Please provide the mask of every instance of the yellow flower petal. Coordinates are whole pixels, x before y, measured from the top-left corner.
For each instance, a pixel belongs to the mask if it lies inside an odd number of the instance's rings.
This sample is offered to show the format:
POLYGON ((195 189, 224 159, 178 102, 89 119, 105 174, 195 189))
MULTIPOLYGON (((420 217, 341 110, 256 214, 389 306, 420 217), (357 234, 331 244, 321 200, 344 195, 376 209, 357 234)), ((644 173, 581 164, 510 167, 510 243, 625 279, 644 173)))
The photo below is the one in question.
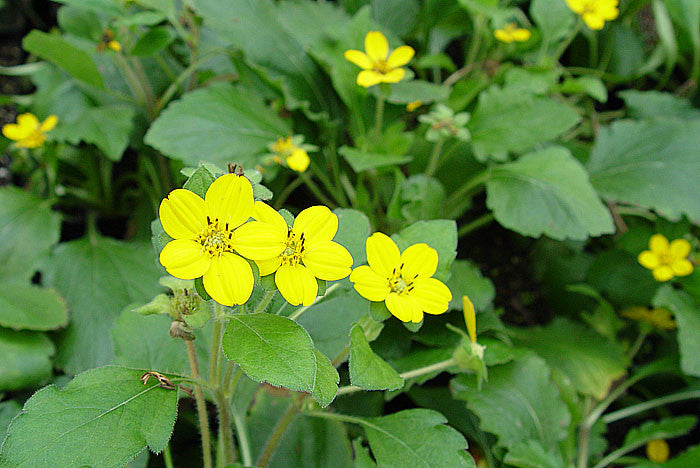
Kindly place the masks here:
POLYGON ((462 300, 463 304, 463 312, 466 326, 471 342, 476 343, 476 324, 475 309, 473 304, 467 296, 463 296, 462 300))
POLYGON ((251 265, 239 255, 227 252, 212 260, 209 270, 203 275, 203 285, 208 294, 216 301, 221 304, 226 306, 239 305, 245 303, 249 298, 252 292, 254 281, 251 265))
POLYGON ((638 262, 644 267, 648 269, 653 269, 657 268, 660 264, 660 260, 658 255, 648 250, 646 250, 641 252, 638 256, 638 262))
POLYGON ((344 54, 345 59, 358 66, 364 69, 372 69, 374 66, 374 64, 370 58, 364 53, 360 51, 356 50, 347 50, 344 54))
POLYGON ((23 127, 16 124, 11 123, 3 126, 2 129, 2 134, 7 138, 14 141, 18 141, 22 140, 26 138, 31 134, 33 130, 28 127, 23 127))
POLYGON ((289 228, 283 217, 274 209, 262 201, 256 201, 254 205, 253 217, 255 220, 267 223, 273 226, 277 229, 281 236, 286 237, 289 228))
POLYGON ((193 279, 198 278, 204 275, 210 267, 211 259, 202 249, 201 245, 193 240, 185 239, 178 239, 170 242, 162 249, 159 259, 161 264, 164 266, 169 274, 177 278, 184 279, 193 279))
POLYGON ((683 239, 674 239, 670 244, 669 249, 669 253, 676 258, 684 258, 688 256, 690 252, 691 248, 691 244, 687 240, 683 239))
POLYGON ((216 179, 210 186, 205 196, 205 200, 209 214, 213 218, 219 219, 220 223, 229 223, 229 228, 234 228, 242 224, 252 216, 254 203, 252 187, 248 179, 243 176, 232 174, 226 174, 216 179))
POLYGON ((412 280, 417 277, 424 278, 429 278, 435 273, 438 263, 438 255, 436 250, 423 243, 415 244, 405 249, 400 258, 400 263, 403 264, 402 271, 402 276, 408 280, 412 280))
POLYGON ((330 211, 327 207, 318 205, 304 209, 296 218, 293 225, 292 230, 297 236, 304 234, 305 242, 307 246, 313 243, 331 241, 337 232, 338 226, 338 219, 336 215, 330 211))
POLYGON ((387 60, 387 66, 390 68, 397 68, 407 64, 411 60, 415 53, 414 49, 412 47, 404 45, 399 47, 392 51, 387 60))
POLYGON ((664 254, 668 251, 669 247, 669 243, 666 237, 661 234, 654 234, 650 239, 649 243, 649 247, 651 251, 657 254, 664 254))
POLYGON ((280 292, 287 302, 294 306, 300 305, 307 306, 311 305, 317 297, 318 289, 318 285, 315 278, 307 268, 302 265, 297 265, 293 266, 286 264, 280 266, 275 275, 275 282, 280 292))
POLYGON ((292 153, 286 160, 288 167, 293 170, 297 172, 304 172, 309 167, 310 163, 310 158, 308 154, 305 150, 301 149, 295 149, 292 153))
POLYGON ((308 267, 315 277, 328 281, 335 281, 347 277, 351 272, 353 261, 352 257, 345 247, 335 242, 329 241, 328 242, 312 243, 304 253, 302 258, 305 266, 308 267))
POLYGON ((398 248, 392 239, 382 233, 376 232, 366 240, 366 248, 368 264, 378 274, 387 279, 393 274, 394 269, 400 267, 401 256, 398 248))
POLYGON ((509 43, 513 42, 514 39, 510 32, 500 29, 494 31, 494 37, 498 40, 505 43, 509 43))
POLYGON ((31 130, 38 130, 40 127, 40 123, 37 117, 30 113, 22 113, 17 118, 17 123, 19 126, 27 128, 31 130))
POLYGON ((286 233, 281 233, 275 226, 259 221, 252 221, 242 225, 235 230, 232 241, 233 248, 241 255, 252 260, 264 260, 279 256, 285 250, 287 237, 286 233))
POLYGON ((693 265, 689 260, 685 259, 678 259, 671 264, 671 268, 675 276, 685 276, 690 275, 693 271, 693 265))
POLYGON ((405 70, 402 68, 396 68, 387 73, 382 76, 382 82, 387 83, 395 83, 401 81, 405 76, 405 70))
POLYGON ((664 266, 660 266, 652 270, 653 277, 660 282, 664 282, 672 279, 674 275, 673 270, 670 266, 664 266))
POLYGON ((382 60, 386 60, 389 50, 387 39, 380 31, 369 31, 365 38, 365 49, 366 53, 371 60, 375 62, 382 60))
POLYGON ((519 29, 515 29, 512 33, 512 38, 516 41, 521 42, 525 42, 529 40, 531 36, 531 32, 529 30, 521 28, 517 28, 519 29))
POLYGON ((384 76, 380 73, 372 70, 362 70, 358 75, 356 81, 358 85, 362 86, 367 88, 378 84, 382 82, 384 76))
POLYGON ((207 225, 206 220, 207 214, 205 202, 199 196, 188 190, 182 189, 175 189, 161 203, 159 211, 159 216, 164 229, 166 233, 175 239, 194 239, 207 225))
POLYGON ((266 276, 275 272, 280 267, 281 263, 281 257, 276 257, 271 259, 261 260, 257 260, 256 263, 258 267, 260 276, 266 276))
POLYGON ((419 323, 423 317, 423 313, 417 302, 409 296, 405 295, 402 295, 392 292, 387 297, 385 303, 388 309, 395 317, 404 322, 410 322, 419 323))
POLYGON ((452 298, 452 294, 445 284, 434 278, 427 278, 423 279, 419 279, 412 284, 408 292, 408 296, 414 299, 419 305, 423 311, 429 314, 438 315, 447 311, 450 302, 452 298))
POLYGON ((579 14, 583 13, 586 3, 590 0, 566 0, 566 2, 570 9, 574 12, 578 14, 579 14))
POLYGON ((354 269, 350 275, 350 280, 359 294, 366 299, 377 302, 385 300, 390 291, 388 280, 378 274, 367 265, 363 265, 354 269))
POLYGON ((582 17, 584 21, 589 28, 593 30, 599 30, 603 29, 604 25, 604 19, 597 14, 593 14, 583 13, 582 17))
POLYGON ((55 127, 58 122, 58 117, 55 115, 49 115, 40 126, 39 130, 42 132, 47 132, 51 130, 55 127))

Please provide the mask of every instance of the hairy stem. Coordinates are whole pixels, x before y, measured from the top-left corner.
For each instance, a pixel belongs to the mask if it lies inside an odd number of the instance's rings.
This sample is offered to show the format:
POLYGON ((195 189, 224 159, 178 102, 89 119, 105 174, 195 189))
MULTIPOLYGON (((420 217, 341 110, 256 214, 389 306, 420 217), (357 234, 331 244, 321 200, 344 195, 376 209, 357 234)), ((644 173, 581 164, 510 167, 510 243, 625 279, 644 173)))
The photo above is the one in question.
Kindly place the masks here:
POLYGON ((442 138, 436 142, 433 147, 428 164, 425 171, 425 175, 429 177, 433 176, 438 168, 442 147, 444 143, 444 138, 442 138))
POLYGON ((215 395, 219 418, 219 429, 221 437, 223 441, 223 458, 226 464, 234 463, 234 449, 232 427, 229 401, 225 396, 221 388, 220 388, 215 391, 215 395))
POLYGON ((273 291, 267 291, 256 307, 253 311, 252 313, 254 314, 263 312, 275 296, 276 290, 271 290, 273 291))
MULTIPOLYGON (((209 424, 205 400, 201 385, 194 385, 194 392, 199 421, 202 444, 203 468, 212 468, 211 440, 209 424)), ((185 341, 191 370, 192 377, 196 380, 200 380, 200 373, 193 341, 185 341)))
POLYGON ((266 443, 262 453, 259 458, 256 464, 259 467, 266 468, 269 464, 276 448, 290 424, 292 423, 299 412, 299 402, 307 395, 301 394, 291 402, 288 408, 279 421, 266 443))

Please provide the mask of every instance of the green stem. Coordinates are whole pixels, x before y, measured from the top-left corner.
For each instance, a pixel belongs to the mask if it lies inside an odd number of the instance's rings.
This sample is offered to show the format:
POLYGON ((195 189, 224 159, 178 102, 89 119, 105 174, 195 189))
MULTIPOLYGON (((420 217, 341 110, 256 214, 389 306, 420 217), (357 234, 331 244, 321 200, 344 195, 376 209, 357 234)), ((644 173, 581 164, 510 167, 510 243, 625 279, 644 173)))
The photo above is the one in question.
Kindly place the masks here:
POLYGON ((689 391, 681 392, 647 401, 607 414, 601 419, 604 423, 608 424, 625 418, 666 404, 692 399, 700 399, 700 390, 691 390, 689 391))
POLYGON ((231 409, 231 412, 236 431, 242 461, 244 466, 252 466, 253 464, 252 453, 247 431, 247 427, 243 418, 234 404, 231 409))
POLYGON ((178 77, 174 80, 158 100, 158 101, 155 111, 157 115, 177 92, 180 87, 184 82, 189 77, 197 70, 199 66, 212 58, 220 52, 216 51, 215 53, 208 53, 204 55, 180 73, 178 77))
POLYGON ((298 175, 310 190, 321 202, 325 204, 332 209, 338 208, 336 207, 338 206, 325 195, 314 181, 305 172, 298 175))
MULTIPOLYGON (((485 182, 490 177, 490 173, 487 168, 470 179, 453 193, 446 201, 444 205, 448 207, 461 206, 469 196, 470 192, 477 187, 485 182)), ((456 213, 458 209, 453 209, 450 215, 457 216, 462 213, 456 213)))
POLYGON ((493 213, 485 213, 476 219, 460 227, 458 231, 458 237, 460 238, 465 236, 475 230, 488 224, 494 220, 494 216, 493 213))
POLYGON ((253 311, 252 313, 254 314, 263 312, 272 300, 276 294, 276 290, 272 290, 274 291, 267 291, 256 307, 253 311))
POLYGON ((382 132, 383 121, 383 117, 385 104, 385 99, 384 94, 380 91, 379 95, 376 101, 375 116, 374 135, 374 139, 375 145, 379 144, 382 132))
POLYGON ((174 466, 171 452, 170 448, 170 444, 168 442, 165 447, 163 451, 163 458, 164 464, 166 468, 174 468, 174 466))
POLYGON ((329 294, 340 286, 340 283, 336 283, 331 286, 327 288, 324 295, 317 297, 315 301, 309 306, 302 307, 289 316, 290 319, 295 320, 303 314, 307 310, 318 302, 323 298, 329 295, 329 294))
POLYGON ((483 37, 483 31, 486 25, 485 19, 482 15, 478 15, 474 17, 473 26, 473 35, 469 49, 467 55, 465 62, 465 66, 468 66, 474 63, 479 53, 481 48, 481 44, 483 37))
POLYGON ((583 22, 579 19, 578 19, 574 28, 570 32, 569 34, 560 45, 555 52, 553 58, 554 61, 558 61, 563 54, 571 43, 581 30, 583 22))
POLYGON ((229 401, 221 390, 220 388, 215 391, 215 395, 219 418, 219 428, 221 439, 223 442, 223 459, 227 465, 234 462, 234 451, 233 436, 229 401))
MULTIPOLYGON (((579 427, 578 438, 577 463, 577 468, 586 468, 588 465, 588 461, 589 445, 591 425, 590 426, 585 422, 579 427)), ((592 400, 590 397, 586 397, 585 404, 586 409, 584 413, 589 414, 591 408, 592 400)))
POLYGON ((215 303, 215 314, 212 338, 212 343, 209 364, 209 381, 212 387, 216 388, 219 384, 220 374, 220 359, 222 351, 221 349, 222 339, 222 322, 218 315, 218 310, 221 306, 215 303))
POLYGON ((284 203, 291 193, 304 182, 302 178, 298 176, 284 188, 276 200, 274 206, 277 209, 281 209, 284 203))
POLYGON ((433 176, 438 168, 441 151, 444 143, 444 139, 442 138, 434 144, 430 157, 428 164, 425 171, 425 175, 429 177, 433 176))
POLYGON ((628 353, 628 361, 631 362, 636 355, 640 349, 649 332, 646 331, 641 331, 633 345, 631 347, 628 353))
MULTIPOLYGON (((208 416, 204 397, 202 387, 198 385, 194 385, 194 392, 199 421, 202 444, 203 468, 212 468, 211 440, 208 416)), ((193 341, 187 340, 186 344, 192 377, 197 380, 201 379, 194 345, 193 341)))
MULTIPOLYGON (((409 371, 399 374, 404 379, 408 379, 425 375, 434 372, 444 370, 457 364, 453 357, 449 359, 434 364, 409 371)), ((363 390, 363 388, 352 385, 338 388, 337 396, 353 393, 360 390, 363 390)))
MULTIPOLYGON (((273 432, 265 444, 263 451, 258 460, 255 466, 266 468, 269 464, 276 448, 283 436, 289 426, 294 420, 299 411, 298 402, 299 404, 299 397, 291 402, 288 408, 279 421, 273 432)), ((303 398, 304 394, 299 396, 303 398)))

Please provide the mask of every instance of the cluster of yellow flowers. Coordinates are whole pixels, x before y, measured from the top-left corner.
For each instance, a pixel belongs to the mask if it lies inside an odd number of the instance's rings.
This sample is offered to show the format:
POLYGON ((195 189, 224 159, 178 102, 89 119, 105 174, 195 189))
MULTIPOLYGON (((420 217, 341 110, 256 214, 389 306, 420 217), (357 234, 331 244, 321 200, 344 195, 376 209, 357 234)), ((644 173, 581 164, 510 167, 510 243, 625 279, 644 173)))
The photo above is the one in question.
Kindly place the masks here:
POLYGON ((288 136, 290 137, 280 138, 270 145, 269 148, 275 155, 275 161, 280 165, 284 161, 289 168, 297 172, 304 172, 310 164, 310 158, 307 151, 295 141, 294 137, 288 136))
POLYGON ((42 146, 46 139, 46 133, 53 129, 59 121, 57 115, 50 115, 41 123, 34 114, 28 113, 22 113, 17 118, 17 122, 5 124, 2 128, 2 134, 7 138, 16 142, 16 146, 23 148, 34 149, 42 146))
POLYGON ((263 277, 274 273, 275 284, 284 298, 292 305, 312 305, 318 294, 317 280, 336 281, 349 276, 359 294, 372 301, 384 301, 390 312, 402 321, 421 322, 424 313, 439 314, 446 312, 452 296, 447 286, 432 277, 437 268, 438 253, 426 244, 414 244, 401 253, 395 243, 384 234, 376 233, 367 240, 367 255, 369 266, 361 266, 352 271, 353 259, 345 247, 333 241, 338 229, 338 217, 325 206, 313 206, 300 212, 290 227, 280 214, 264 202, 254 201, 252 187, 247 178, 232 173, 216 178, 207 191, 204 199, 186 189, 175 189, 160 203, 159 216, 165 232, 173 238, 161 251, 160 262, 172 276, 182 279, 202 278, 204 287, 210 296, 219 303, 228 306, 244 304, 250 297, 254 283, 252 268, 246 259, 254 261, 263 277))

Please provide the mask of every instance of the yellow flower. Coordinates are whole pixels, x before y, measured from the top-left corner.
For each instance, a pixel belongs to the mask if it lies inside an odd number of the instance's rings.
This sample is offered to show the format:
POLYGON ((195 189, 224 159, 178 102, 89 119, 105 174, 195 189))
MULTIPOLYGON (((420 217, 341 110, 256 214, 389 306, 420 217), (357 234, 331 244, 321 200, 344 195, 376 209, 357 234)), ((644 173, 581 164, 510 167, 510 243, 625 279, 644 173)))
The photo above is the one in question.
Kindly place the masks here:
POLYGON ((662 330, 672 330, 676 328, 676 324, 670 312, 666 309, 658 308, 649 309, 645 307, 634 306, 636 307, 631 307, 621 312, 622 316, 627 318, 644 322, 655 328, 662 330))
POLYGON ((502 42, 509 43, 514 42, 525 42, 529 40, 531 36, 531 32, 529 30, 517 27, 516 23, 507 23, 502 29, 498 29, 494 31, 494 37, 498 40, 502 42))
POLYGON ((384 301, 390 312, 401 321, 418 323, 422 321, 424 312, 435 315, 444 313, 448 308, 452 295, 446 285, 432 277, 438 266, 438 252, 424 243, 415 244, 400 252, 397 246, 389 237, 382 233, 375 233, 367 239, 366 246, 368 265, 355 268, 350 276, 350 280, 360 295, 369 300, 377 302, 384 301))
POLYGON ((411 46, 401 46, 389 53, 389 46, 386 38, 380 31, 369 31, 365 38, 365 53, 357 50, 347 50, 344 55, 347 60, 364 69, 357 76, 357 84, 367 88, 382 83, 395 83, 401 81, 405 75, 405 71, 402 67, 410 61, 415 52, 411 46))
POLYGON ((566 0, 569 7, 573 12, 581 16, 588 27, 594 30, 599 30, 603 28, 605 21, 615 20, 619 14, 618 6, 619 0, 566 0))
MULTIPOLYGON (((248 224, 266 226, 266 229, 258 229, 257 245, 276 251, 273 255, 263 256, 259 254, 254 257, 262 276, 275 273, 275 282, 282 296, 292 305, 311 305, 317 297, 318 289, 316 278, 329 281, 339 280, 349 275, 353 262, 352 255, 341 245, 332 241, 338 229, 338 217, 325 206, 313 206, 302 211, 296 218, 292 227, 289 227, 283 217, 267 204, 259 201, 255 203, 253 216, 255 221, 248 224)), ((238 252, 252 259, 258 247, 254 245, 250 247, 242 245, 238 252)))
POLYGON ((277 155, 272 159, 279 164, 284 160, 289 168, 299 173, 306 171, 310 164, 310 159, 307 150, 295 143, 295 138, 291 137, 284 138, 280 138, 269 147, 277 155))
POLYGON ((161 202, 159 216, 165 232, 173 238, 161 251, 160 262, 172 276, 182 279, 194 279, 203 276, 203 285, 210 296, 220 304, 228 306, 245 303, 251 295, 254 280, 251 266, 246 260, 234 252, 243 246, 251 259, 274 255, 275 249, 264 244, 265 237, 269 235, 270 228, 249 223, 243 224, 252 216, 254 203, 251 183, 245 177, 233 174, 227 174, 215 180, 208 189, 204 199, 190 191, 183 189, 175 189, 161 202))
POLYGON ((122 51, 122 47, 120 43, 119 42, 115 40, 111 40, 106 44, 108 48, 112 50, 117 52, 121 52, 122 51))
POLYGON ((421 100, 417 100, 409 103, 406 105, 406 109, 408 112, 412 112, 422 106, 422 104, 423 104, 421 100))
POLYGON ((670 280, 675 276, 685 276, 690 275, 693 271, 693 265, 686 257, 690 254, 691 247, 690 243, 684 239, 677 239, 669 243, 666 237, 660 234, 655 234, 650 238, 649 245, 649 250, 642 251, 638 256, 638 260, 641 265, 648 269, 652 270, 653 275, 656 280, 662 282, 670 280))
POLYGON ((463 302, 463 311, 465 322, 470 339, 471 343, 476 343, 476 324, 475 309, 473 304, 467 296, 463 296, 462 300, 463 302))
POLYGON ((668 460, 670 453, 669 445, 665 440, 661 439, 655 439, 647 443, 646 448, 646 453, 649 460, 655 463, 664 463, 668 460))
POLYGON ((31 113, 26 113, 18 115, 16 124, 11 123, 2 126, 2 134, 7 138, 16 142, 17 146, 31 149, 41 147, 45 141, 47 132, 51 130, 56 126, 59 118, 55 115, 51 115, 40 123, 36 116, 31 113))

